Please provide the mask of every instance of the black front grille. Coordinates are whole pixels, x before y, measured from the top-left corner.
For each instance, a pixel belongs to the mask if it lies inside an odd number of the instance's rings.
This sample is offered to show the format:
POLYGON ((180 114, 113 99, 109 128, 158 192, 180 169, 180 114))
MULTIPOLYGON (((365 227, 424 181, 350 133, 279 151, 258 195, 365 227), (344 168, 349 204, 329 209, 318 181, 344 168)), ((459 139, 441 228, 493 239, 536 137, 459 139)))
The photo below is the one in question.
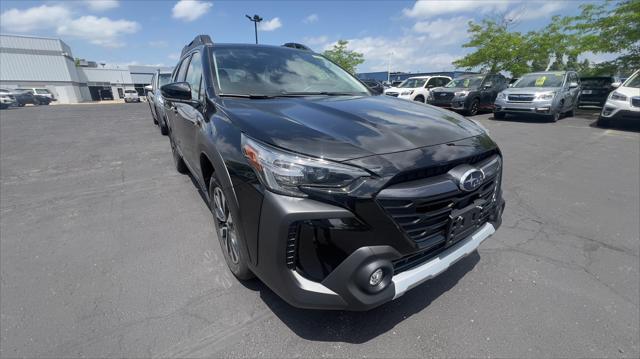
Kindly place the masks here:
POLYGON ((513 95, 508 95, 508 101, 513 102, 532 102, 534 99, 535 97, 536 96, 527 94, 528 95, 520 94, 511 94, 513 95))
POLYGON ((408 237, 416 243, 421 250, 435 249, 445 244, 451 213, 453 209, 462 209, 472 204, 479 205, 483 207, 481 224, 485 223, 492 212, 494 204, 492 198, 496 184, 496 175, 487 179, 476 191, 466 192, 448 193, 432 197, 408 200, 404 199, 380 199, 379 203, 408 237))
POLYGON ((458 160, 452 161, 442 165, 402 172, 394 177, 389 181, 388 186, 399 183, 422 179, 444 174, 453 168, 461 164, 474 164, 489 158, 498 152, 495 150, 491 150, 474 156, 462 158, 458 160))
POLYGON ((633 97, 631 100, 631 102, 632 106, 636 107, 640 107, 640 97, 633 97))
POLYGON ((433 102, 441 102, 452 101, 450 100, 454 98, 454 93, 450 92, 434 92, 436 91, 432 92, 432 96, 433 102))

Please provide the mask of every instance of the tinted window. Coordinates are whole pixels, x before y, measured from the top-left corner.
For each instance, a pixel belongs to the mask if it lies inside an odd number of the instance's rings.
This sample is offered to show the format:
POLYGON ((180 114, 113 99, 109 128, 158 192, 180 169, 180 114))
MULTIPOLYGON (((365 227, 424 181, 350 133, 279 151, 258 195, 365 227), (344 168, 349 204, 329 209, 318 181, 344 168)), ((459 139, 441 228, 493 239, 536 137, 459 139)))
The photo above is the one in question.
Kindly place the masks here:
POLYGON ((160 87, 167 84, 171 82, 171 74, 160 74, 159 77, 159 87, 160 87))
POLYGON ((321 92, 359 94, 369 94, 367 87, 361 83, 350 74, 322 56, 311 52, 296 50, 284 47, 264 47, 242 46, 216 49, 212 58, 216 80, 215 85, 221 94, 253 94, 276 95, 289 93, 300 94, 311 94, 321 92))
POLYGON ((200 86, 202 75, 202 68, 201 57, 199 52, 195 52, 192 57, 187 70, 185 81, 188 82, 191 88, 192 95, 192 99, 200 99, 200 86))
POLYGON ((474 76, 472 77, 463 77, 455 79, 448 83, 446 87, 451 88, 469 88, 478 87, 482 82, 484 78, 484 76, 474 76))
POLYGON ((189 61, 190 57, 187 57, 182 61, 178 68, 176 68, 175 73, 174 82, 180 82, 184 81, 186 71, 189 61))
POLYGON ((563 85, 564 75, 563 73, 539 73, 537 74, 529 74, 524 76, 517 81, 513 86, 515 88, 538 87, 560 87, 563 85))

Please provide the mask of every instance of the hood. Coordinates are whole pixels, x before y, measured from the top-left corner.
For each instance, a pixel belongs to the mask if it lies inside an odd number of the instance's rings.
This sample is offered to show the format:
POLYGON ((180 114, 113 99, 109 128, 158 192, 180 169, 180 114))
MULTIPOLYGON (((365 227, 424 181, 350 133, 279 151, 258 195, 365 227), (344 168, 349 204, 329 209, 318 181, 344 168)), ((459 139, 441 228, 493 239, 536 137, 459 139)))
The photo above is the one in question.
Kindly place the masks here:
POLYGON ((221 103, 223 109, 236 125, 249 136, 272 145, 303 154, 340 161, 381 154, 403 151, 450 142, 479 135, 484 131, 470 120, 451 112, 426 105, 382 95, 383 96, 363 96, 318 97, 263 99, 247 99, 225 98, 221 103))
POLYGON ((561 89, 558 87, 543 87, 545 88, 537 87, 526 87, 524 88, 508 88, 502 91, 503 93, 508 94, 532 94, 552 92, 557 92, 561 89))

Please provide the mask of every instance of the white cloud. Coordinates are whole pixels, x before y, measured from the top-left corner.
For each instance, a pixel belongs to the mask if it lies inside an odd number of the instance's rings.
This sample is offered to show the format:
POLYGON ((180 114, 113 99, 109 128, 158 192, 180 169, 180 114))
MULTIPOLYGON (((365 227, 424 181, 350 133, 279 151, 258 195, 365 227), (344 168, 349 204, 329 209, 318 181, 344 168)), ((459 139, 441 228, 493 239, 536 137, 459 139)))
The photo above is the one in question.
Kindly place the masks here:
POLYGON ((171 53, 167 56, 168 58, 168 59, 176 61, 180 58, 180 54, 176 53, 171 53))
POLYGON ((476 0, 435 0, 433 1, 416 1, 412 7, 403 9, 403 14, 408 17, 415 18, 427 18, 445 14, 458 13, 492 13, 506 10, 513 1, 509 0, 486 0, 482 1, 476 0))
POLYGON ((324 35, 320 35, 322 36, 310 37, 306 37, 303 39, 303 43, 307 45, 324 45, 328 43, 328 37, 324 35))
POLYGON ((319 20, 319 16, 316 14, 312 14, 308 16, 302 21, 307 24, 318 22, 317 21, 319 20))
POLYGON ((533 20, 541 18, 549 18, 557 14, 559 10, 563 9, 568 4, 563 2, 527 2, 525 5, 517 7, 505 15, 505 19, 508 19, 512 21, 524 21, 533 20))
POLYGON ((57 30, 58 35, 80 38, 88 41, 93 44, 108 47, 120 47, 124 45, 120 38, 122 35, 135 33, 140 29, 140 25, 136 22, 127 20, 112 20, 106 17, 83 16, 59 26, 57 30))
POLYGON ((270 20, 265 20, 259 23, 258 28, 259 30, 264 31, 273 31, 283 26, 282 25, 282 24, 279 18, 280 17, 276 17, 270 20))
POLYGON ((162 40, 159 40, 155 41, 149 41, 148 44, 150 47, 157 48, 163 48, 168 46, 168 44, 166 41, 162 40))
POLYGON ((84 1, 89 9, 93 11, 104 11, 119 7, 119 1, 117 0, 84 0, 84 1))
MULTIPOLYGON (((348 49, 363 53, 366 62, 358 68, 358 72, 377 71, 386 71, 389 62, 391 66, 391 71, 409 71, 413 72, 422 71, 437 71, 450 70, 455 69, 451 62, 462 56, 448 53, 444 50, 436 48, 430 37, 426 35, 406 35, 398 38, 382 37, 368 37, 348 39, 348 49)), ((336 42, 325 45, 324 50, 330 49, 336 42)))
POLYGON ((188 22, 193 21, 199 18, 207 13, 211 8, 213 4, 209 2, 205 2, 197 0, 179 0, 174 6, 172 10, 172 16, 177 19, 183 20, 188 22))
POLYGON ((445 19, 441 18, 431 21, 421 21, 414 24, 413 29, 415 32, 427 35, 430 39, 439 41, 439 44, 445 44, 462 43, 467 37, 467 25, 470 19, 463 17, 456 17, 454 18, 449 18, 445 19))
POLYGON ((0 15, 0 23, 3 29, 8 32, 30 32, 43 29, 50 29, 64 23, 70 19, 70 12, 66 7, 55 5, 51 6, 47 5, 41 5, 41 6, 29 8, 24 10, 15 9, 15 8, 7 10, 0 15))

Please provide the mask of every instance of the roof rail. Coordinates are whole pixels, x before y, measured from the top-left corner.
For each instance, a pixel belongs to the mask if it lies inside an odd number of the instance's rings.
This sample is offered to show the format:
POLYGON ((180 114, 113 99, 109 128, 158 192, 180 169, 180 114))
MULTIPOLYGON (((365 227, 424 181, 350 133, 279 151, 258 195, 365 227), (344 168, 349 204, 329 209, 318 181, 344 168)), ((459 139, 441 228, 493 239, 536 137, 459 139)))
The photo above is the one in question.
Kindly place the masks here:
POLYGON ((287 47, 301 50, 313 52, 310 48, 302 44, 290 42, 291 43, 286 43, 281 46, 286 47, 287 47))
POLYGON ((209 35, 200 34, 202 35, 197 35, 190 43, 185 46, 184 47, 181 54, 181 57, 185 55, 185 53, 186 53, 195 47, 205 44, 210 44, 212 45, 213 43, 209 35))

